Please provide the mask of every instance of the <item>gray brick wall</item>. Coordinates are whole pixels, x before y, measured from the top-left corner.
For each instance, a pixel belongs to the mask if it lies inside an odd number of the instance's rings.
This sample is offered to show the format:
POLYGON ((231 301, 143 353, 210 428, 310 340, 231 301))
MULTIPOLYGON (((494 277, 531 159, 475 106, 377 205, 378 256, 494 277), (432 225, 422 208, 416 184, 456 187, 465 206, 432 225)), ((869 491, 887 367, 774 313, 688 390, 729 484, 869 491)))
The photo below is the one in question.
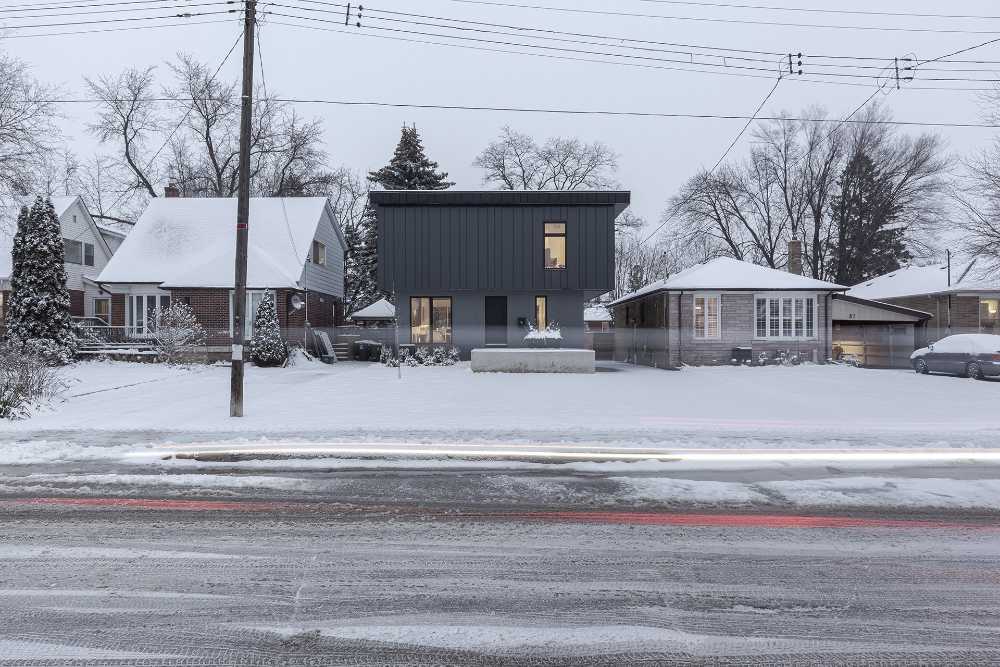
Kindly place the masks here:
POLYGON ((798 341, 767 341, 754 339, 754 293, 722 293, 721 298, 721 330, 719 339, 697 339, 694 335, 693 294, 671 294, 664 310, 664 295, 660 294, 615 307, 615 359, 659 367, 677 367, 681 365, 722 365, 731 363, 733 347, 751 347, 754 360, 763 351, 771 357, 782 351, 799 355, 803 360, 824 362, 831 354, 831 334, 827 311, 827 296, 817 295, 816 335, 814 339, 798 341))

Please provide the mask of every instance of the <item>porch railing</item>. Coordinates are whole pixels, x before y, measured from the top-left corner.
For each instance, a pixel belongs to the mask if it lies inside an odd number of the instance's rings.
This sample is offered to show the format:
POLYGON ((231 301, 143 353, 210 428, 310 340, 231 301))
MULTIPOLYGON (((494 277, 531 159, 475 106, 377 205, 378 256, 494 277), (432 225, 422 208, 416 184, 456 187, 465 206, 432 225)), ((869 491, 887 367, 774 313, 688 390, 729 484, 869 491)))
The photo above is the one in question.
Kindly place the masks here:
POLYGON ((153 337, 136 327, 126 326, 105 326, 85 326, 79 327, 85 339, 85 344, 104 345, 128 344, 133 345, 147 342, 153 337))

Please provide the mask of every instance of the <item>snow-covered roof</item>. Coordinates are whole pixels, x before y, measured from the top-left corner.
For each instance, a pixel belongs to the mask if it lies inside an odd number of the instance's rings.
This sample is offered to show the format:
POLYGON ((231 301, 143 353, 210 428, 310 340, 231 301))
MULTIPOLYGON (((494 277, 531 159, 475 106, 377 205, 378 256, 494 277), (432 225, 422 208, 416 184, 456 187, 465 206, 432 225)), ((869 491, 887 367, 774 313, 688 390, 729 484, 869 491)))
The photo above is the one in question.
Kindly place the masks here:
POLYGON ((131 231, 132 225, 125 223, 121 223, 113 221, 101 221, 103 222, 96 223, 99 230, 103 233, 109 234, 115 237, 124 238, 131 231))
POLYGON ((923 266, 909 266, 877 277, 854 286, 846 293, 850 296, 876 300, 921 295, 973 291, 1000 291, 1000 276, 991 277, 977 267, 975 261, 953 261, 951 271, 951 285, 948 284, 948 267, 946 263, 923 266))
POLYGON ((353 320, 360 320, 395 319, 395 307, 387 300, 383 298, 353 313, 350 317, 353 320))
POLYGON ((612 320, 612 316, 607 307, 602 305, 598 306, 594 306, 586 307, 584 311, 584 322, 602 322, 606 321, 610 322, 612 320))
MULTIPOLYGON (((157 198, 152 200, 98 278, 101 283, 151 283, 169 287, 198 287, 233 288, 234 278, 237 200, 233 198, 157 198)), ((327 200, 321 197, 303 198, 252 198, 250 202, 247 284, 248 288, 297 288, 319 224, 324 216, 327 200)))
POLYGON ((688 268, 666 279, 654 282, 613 302, 611 306, 649 294, 661 291, 696 290, 773 290, 777 291, 798 290, 841 291, 848 289, 839 285, 727 257, 720 257, 688 268))

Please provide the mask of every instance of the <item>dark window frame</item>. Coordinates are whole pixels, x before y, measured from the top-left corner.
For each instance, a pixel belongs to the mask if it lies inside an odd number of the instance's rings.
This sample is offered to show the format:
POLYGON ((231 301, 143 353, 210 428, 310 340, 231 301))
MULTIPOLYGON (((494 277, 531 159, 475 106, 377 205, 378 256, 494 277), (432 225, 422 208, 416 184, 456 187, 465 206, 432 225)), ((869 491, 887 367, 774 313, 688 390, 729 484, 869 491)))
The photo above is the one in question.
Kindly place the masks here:
POLYGON ((312 243, 311 252, 311 260, 314 265, 323 267, 327 266, 327 248, 325 243, 315 238, 312 243))
POLYGON ((563 262, 562 266, 544 266, 545 270, 566 270, 568 263, 568 224, 564 221, 547 221, 543 223, 543 264, 545 264, 545 249, 549 238, 561 238, 563 241, 562 246, 563 262), (562 232, 552 232, 548 231, 548 225, 562 225, 562 232))
POLYGON ((83 265, 84 257, 84 243, 78 240, 63 238, 64 252, 64 261, 67 263, 83 265), (78 249, 78 253, 71 255, 69 249, 71 248, 78 249))
POLYGON ((454 338, 454 305, 453 298, 449 296, 428 296, 421 295, 410 297, 410 320, 409 324, 410 334, 410 343, 416 345, 452 345, 454 338), (430 342, 418 342, 414 340, 413 304, 415 300, 420 300, 423 299, 428 299, 428 307, 430 342), (448 300, 448 339, 445 341, 435 340, 435 332, 434 301, 448 300))
POLYGON ((95 260, 95 248, 93 244, 87 243, 83 243, 83 265, 93 267, 95 260))

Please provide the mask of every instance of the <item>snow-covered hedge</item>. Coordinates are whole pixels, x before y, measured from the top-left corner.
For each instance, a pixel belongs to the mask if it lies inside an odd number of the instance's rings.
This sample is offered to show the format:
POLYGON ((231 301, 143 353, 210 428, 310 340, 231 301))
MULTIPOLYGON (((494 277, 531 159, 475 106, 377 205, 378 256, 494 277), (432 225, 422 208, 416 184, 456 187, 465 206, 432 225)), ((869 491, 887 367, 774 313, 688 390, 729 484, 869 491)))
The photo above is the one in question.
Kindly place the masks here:
POLYGON ((388 345, 382 345, 381 352, 381 362, 386 366, 395 368, 400 365, 412 367, 421 366, 450 366, 456 364, 460 359, 460 352, 457 347, 453 346, 447 348, 443 346, 419 347, 414 350, 410 347, 401 347, 398 355, 395 354, 392 347, 388 345))

